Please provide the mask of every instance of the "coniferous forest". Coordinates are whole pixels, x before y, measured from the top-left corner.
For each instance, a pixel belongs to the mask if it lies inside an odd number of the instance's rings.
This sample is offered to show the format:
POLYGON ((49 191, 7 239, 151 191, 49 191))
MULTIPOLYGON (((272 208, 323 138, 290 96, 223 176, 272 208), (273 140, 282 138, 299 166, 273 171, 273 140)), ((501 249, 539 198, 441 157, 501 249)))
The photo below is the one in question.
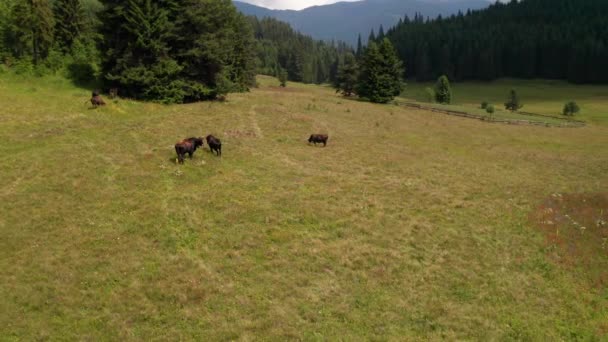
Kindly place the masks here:
POLYGON ((257 64, 259 73, 276 77, 281 69, 285 69, 289 80, 293 81, 318 84, 335 81, 338 64, 343 60, 346 53, 352 52, 352 48, 343 42, 328 42, 314 40, 310 37, 293 30, 290 25, 272 18, 259 19, 255 17, 249 17, 257 43, 257 64))
POLYGON ((454 80, 491 80, 503 77, 561 79, 577 83, 603 83, 608 81, 608 28, 606 20, 608 0, 532 0, 518 1, 513 0, 508 3, 497 3, 484 10, 479 10, 444 18, 429 20, 417 15, 413 18, 405 18, 395 27, 387 31, 386 35, 394 45, 407 70, 407 77, 423 81, 435 79, 440 75, 445 75, 454 80))
POLYGON ((125 0, 5 0, 0 5, 0 60, 17 73, 38 75, 62 73, 80 84, 98 84, 106 89, 117 88, 121 95, 139 99, 176 103, 214 99, 227 93, 247 90, 255 84, 254 75, 258 73, 276 76, 285 71, 289 80, 308 83, 323 83, 335 80, 338 62, 349 49, 344 43, 325 43, 296 32, 287 24, 271 19, 248 18, 237 12, 230 0, 161 0, 125 0))
MULTIPOLYGON (((122 95, 140 99, 176 103, 219 98, 229 92, 245 91, 255 84, 254 75, 258 73, 275 76, 286 74, 288 80, 307 83, 345 83, 336 79, 348 53, 354 54, 360 64, 366 48, 359 41, 356 50, 342 42, 317 41, 292 29, 288 24, 269 18, 246 17, 238 13, 230 0, 128 0, 5 0, 0 3, 0 62, 17 73, 42 75, 60 73, 82 84, 96 84, 106 89, 119 88, 122 95)), ((562 79, 577 83, 602 83, 608 80, 608 31, 604 16, 608 11, 608 2, 601 0, 514 0, 508 3, 497 3, 486 9, 430 20, 419 15, 401 20, 397 26, 386 30, 382 27, 370 33, 370 41, 382 45, 385 37, 391 42, 407 73, 401 76, 422 81, 433 80, 444 74, 451 80, 491 80, 503 77, 562 79)))

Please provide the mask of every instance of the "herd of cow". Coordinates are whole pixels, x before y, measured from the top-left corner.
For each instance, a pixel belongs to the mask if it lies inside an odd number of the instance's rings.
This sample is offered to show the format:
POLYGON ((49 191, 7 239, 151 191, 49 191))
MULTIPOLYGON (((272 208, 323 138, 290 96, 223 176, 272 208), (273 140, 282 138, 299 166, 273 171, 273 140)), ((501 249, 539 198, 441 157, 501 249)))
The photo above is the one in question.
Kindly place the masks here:
MULTIPOLYGON (((190 159, 191 159, 195 151, 200 147, 202 148, 204 144, 203 138, 190 137, 175 144, 175 150, 177 154, 177 159, 178 163, 183 164, 185 159, 187 153, 190 159)), ((222 149, 221 140, 212 135, 207 135, 204 139, 207 143, 211 152, 215 152, 218 157, 222 155, 221 147, 222 149)), ((308 143, 314 143, 315 146, 318 143, 323 143, 323 146, 326 146, 328 139, 328 135, 324 134, 311 134, 308 140, 308 143)), ((92 96, 90 100, 91 103, 94 108, 105 105, 104 101, 101 97, 99 91, 92 91, 92 96)), ((110 93, 116 94, 114 88, 110 93)))

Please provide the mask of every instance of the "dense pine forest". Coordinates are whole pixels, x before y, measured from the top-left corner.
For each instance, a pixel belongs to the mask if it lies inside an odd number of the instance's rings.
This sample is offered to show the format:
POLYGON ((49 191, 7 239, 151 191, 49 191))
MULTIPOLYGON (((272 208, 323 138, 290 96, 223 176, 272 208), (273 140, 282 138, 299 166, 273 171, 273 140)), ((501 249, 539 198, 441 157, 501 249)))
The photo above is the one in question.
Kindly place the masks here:
POLYGON ((257 64, 259 73, 267 75, 278 75, 281 69, 285 69, 289 80, 307 83, 319 83, 334 82, 339 61, 343 60, 345 54, 352 51, 351 47, 342 42, 330 42, 318 41, 293 30, 289 24, 270 18, 259 19, 253 16, 249 18, 257 43, 257 64))
POLYGON ((405 63, 408 77, 423 81, 434 79, 443 74, 454 80, 491 80, 502 77, 562 79, 578 83, 599 83, 608 81, 608 26, 606 20, 608 0, 527 0, 518 2, 514 0, 508 3, 497 3, 484 10, 474 11, 449 17, 429 20, 417 15, 413 18, 406 18, 385 34, 396 48, 400 57, 405 63))
POLYGON ((255 85, 254 75, 260 73, 275 76, 286 72, 289 80, 310 83, 332 82, 336 76, 338 63, 349 49, 344 43, 326 43, 295 32, 288 24, 272 19, 247 18, 237 11, 230 0, 190 0, 186 1, 166 0, 161 1, 143 0, 124 1, 110 0, 5 0, 0 5, 0 59, 4 70, 11 70, 19 74, 63 74, 80 84, 118 89, 122 96, 171 103, 188 102, 218 98, 229 92, 244 91, 255 85))

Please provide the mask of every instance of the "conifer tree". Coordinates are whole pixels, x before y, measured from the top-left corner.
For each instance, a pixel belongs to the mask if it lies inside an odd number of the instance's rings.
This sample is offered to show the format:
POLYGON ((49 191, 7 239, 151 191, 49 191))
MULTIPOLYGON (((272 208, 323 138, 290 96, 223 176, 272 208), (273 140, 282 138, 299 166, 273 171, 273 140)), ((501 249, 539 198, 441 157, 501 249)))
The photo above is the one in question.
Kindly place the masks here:
POLYGON ((505 104, 505 108, 513 112, 518 110, 522 108, 524 104, 521 104, 518 96, 515 90, 513 88, 510 92, 510 95, 508 100, 505 104))
POLYGON ((358 60, 361 56, 363 52, 363 50, 361 34, 359 34, 358 37, 356 53, 356 57, 358 60))
POLYGON ((360 73, 356 89, 357 93, 360 97, 366 98, 373 102, 380 103, 385 103, 391 100, 401 92, 403 84, 402 85, 403 68, 402 63, 398 58, 395 50, 389 40, 386 38, 378 44, 372 41, 368 46, 364 53, 360 67, 360 73))
POLYGON ((443 75, 439 77, 436 83, 434 91, 435 95, 435 99, 437 103, 446 104, 450 104, 452 99, 451 88, 449 80, 447 76, 443 75))
POLYGON ((385 38, 385 34, 384 30, 383 25, 380 25, 378 35, 376 39, 379 41, 383 40, 385 38))
POLYGON ((281 87, 286 87, 288 78, 288 74, 286 70, 281 68, 278 72, 278 74, 277 76, 281 87))
POLYGON ((255 51, 251 32, 243 16, 239 15, 229 0, 102 0, 105 8, 100 15, 103 40, 100 50, 104 52, 102 67, 105 79, 109 84, 121 88, 122 92, 137 98, 150 99, 166 102, 188 102, 215 98, 231 91, 245 90, 253 81, 255 51))
POLYGON ((73 43, 81 34, 83 30, 84 20, 84 14, 83 9, 79 0, 55 0, 54 10, 55 22, 55 41, 60 47, 64 53, 69 52, 73 43))
POLYGON ((357 61, 354 55, 348 52, 344 57, 344 62, 340 65, 338 73, 336 91, 341 93, 345 96, 351 96, 355 91, 357 85, 358 77, 358 68, 357 61))
POLYGON ((36 65, 47 56, 53 42, 53 28, 54 24, 52 10, 49 0, 18 0, 13 9, 12 17, 14 21, 11 29, 16 38, 14 50, 18 58, 27 55, 32 56, 32 61, 36 65))
POLYGON ((369 46, 370 42, 374 42, 376 41, 376 37, 373 29, 372 28, 369 36, 368 39, 368 44, 369 46))

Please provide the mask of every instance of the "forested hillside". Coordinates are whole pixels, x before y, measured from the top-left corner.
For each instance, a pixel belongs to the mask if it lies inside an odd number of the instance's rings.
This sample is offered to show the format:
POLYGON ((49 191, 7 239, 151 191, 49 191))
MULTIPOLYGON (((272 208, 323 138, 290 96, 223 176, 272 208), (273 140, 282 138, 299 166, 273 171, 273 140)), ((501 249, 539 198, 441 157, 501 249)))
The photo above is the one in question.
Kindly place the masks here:
POLYGON ((334 43, 328 43, 314 40, 310 37, 294 31, 289 24, 270 18, 258 19, 252 15, 249 19, 254 31, 257 42, 257 64, 259 73, 269 75, 277 75, 282 68, 287 71, 289 80, 307 83, 322 83, 334 81, 337 69, 338 61, 342 59, 345 53, 351 51, 351 47, 342 42, 334 43))
POLYGON ((406 66, 407 76, 423 81, 433 79, 442 74, 448 75, 450 79, 463 80, 473 79, 490 80, 502 77, 563 79, 579 83, 600 83, 608 81, 608 26, 606 20, 608 0, 525 0, 520 2, 512 1, 507 4, 497 3, 486 9, 429 21, 419 16, 408 18, 387 32, 387 36, 393 43, 406 66))
POLYGON ((235 6, 244 14, 257 16, 258 18, 271 17, 289 23, 294 29, 314 38, 327 41, 336 40, 344 41, 351 45, 355 45, 359 34, 363 35, 363 43, 366 43, 367 35, 372 28, 378 29, 381 25, 385 28, 393 27, 405 15, 413 16, 415 13, 419 13, 425 17, 434 18, 440 15, 446 16, 470 9, 478 9, 487 7, 490 3, 485 0, 452 0, 448 1, 436 0, 366 0, 353 2, 339 2, 328 5, 310 7, 300 11, 290 10, 272 10, 238 1, 234 1, 235 6))
POLYGON ((333 81, 342 55, 350 49, 343 43, 325 43, 294 31, 288 24, 272 19, 248 18, 238 12, 229 0, 150 1, 146 0, 125 2, 114 0, 59 0, 51 1, 5 0, 0 5, 0 66, 16 73, 37 75, 62 74, 78 83, 107 89, 117 88, 122 96, 171 103, 214 99, 228 93, 247 90, 253 85, 255 72, 275 76, 284 71, 290 80, 308 83, 321 83, 333 81))

